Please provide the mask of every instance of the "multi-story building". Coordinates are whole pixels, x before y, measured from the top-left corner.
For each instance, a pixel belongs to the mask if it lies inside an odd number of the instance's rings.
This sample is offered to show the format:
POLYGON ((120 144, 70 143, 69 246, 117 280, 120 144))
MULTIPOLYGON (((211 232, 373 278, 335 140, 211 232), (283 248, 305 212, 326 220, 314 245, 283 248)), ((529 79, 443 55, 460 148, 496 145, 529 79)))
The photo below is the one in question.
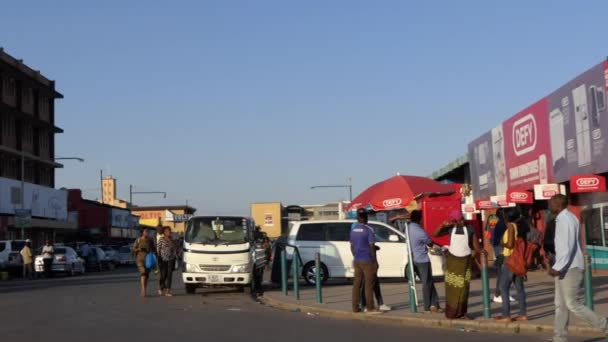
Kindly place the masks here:
POLYGON ((67 191, 54 189, 55 183, 55 168, 62 167, 55 159, 55 134, 64 132, 55 125, 55 100, 63 97, 55 88, 55 82, 8 54, 0 47, 0 218, 0 238, 12 239, 20 237, 28 237, 37 242, 48 238, 53 239, 75 231, 76 225, 72 222, 68 222, 67 211, 67 191))
POLYGON ((59 128, 55 126, 55 100, 63 97, 55 88, 55 82, 46 78, 38 71, 32 69, 19 60, 7 54, 0 47, 0 177, 19 180, 23 177, 26 182, 54 188, 55 168, 62 166, 55 162, 55 134, 64 132, 59 128))

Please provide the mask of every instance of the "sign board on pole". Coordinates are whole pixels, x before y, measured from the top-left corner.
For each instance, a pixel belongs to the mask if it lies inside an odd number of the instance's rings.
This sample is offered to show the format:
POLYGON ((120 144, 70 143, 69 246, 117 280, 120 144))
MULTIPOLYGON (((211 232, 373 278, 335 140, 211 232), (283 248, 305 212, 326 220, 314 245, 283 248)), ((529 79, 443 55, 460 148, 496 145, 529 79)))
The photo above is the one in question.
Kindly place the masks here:
POLYGON ((27 228, 31 227, 32 223, 31 209, 15 209, 15 226, 19 228, 27 228))

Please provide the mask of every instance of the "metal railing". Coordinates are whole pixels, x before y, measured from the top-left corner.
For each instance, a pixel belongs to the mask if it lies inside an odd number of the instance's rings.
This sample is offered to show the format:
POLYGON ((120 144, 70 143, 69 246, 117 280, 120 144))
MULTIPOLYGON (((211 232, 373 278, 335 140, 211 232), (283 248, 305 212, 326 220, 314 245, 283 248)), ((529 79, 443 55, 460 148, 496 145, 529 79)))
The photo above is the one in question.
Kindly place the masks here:
MULTIPOLYGON (((300 268, 304 265, 299 250, 297 246, 285 243, 279 243, 278 248, 280 252, 281 268, 281 290, 286 297, 289 293, 288 288, 289 275, 287 259, 287 252, 286 248, 293 248, 294 252, 293 252, 291 269, 294 297, 298 300, 300 299, 299 282, 301 274, 300 268)), ((315 275, 316 299, 317 303, 322 303, 322 283, 321 268, 320 253, 316 253, 315 258, 315 275)))

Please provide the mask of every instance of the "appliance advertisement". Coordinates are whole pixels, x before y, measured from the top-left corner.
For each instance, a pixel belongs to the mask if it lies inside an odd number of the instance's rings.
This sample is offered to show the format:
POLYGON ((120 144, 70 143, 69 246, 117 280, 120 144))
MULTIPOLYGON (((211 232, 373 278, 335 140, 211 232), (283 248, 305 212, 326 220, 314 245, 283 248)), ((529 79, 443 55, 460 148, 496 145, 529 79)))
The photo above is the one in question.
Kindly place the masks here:
POLYGON ((533 189, 535 184, 545 184, 552 178, 550 166, 551 162, 551 152, 549 135, 546 99, 542 99, 509 119, 503 124, 505 135, 505 153, 507 170, 508 188, 533 189))
POLYGON ((490 132, 488 132, 470 143, 468 147, 469 159, 471 166, 471 179, 473 191, 476 198, 488 198, 496 193, 496 186, 493 157, 492 148, 492 136, 490 132))
POLYGON ((603 62, 587 71, 548 96, 548 104, 553 162, 552 167, 555 181, 559 183, 568 181, 570 176, 581 174, 587 174, 602 173, 608 171, 608 154, 605 135, 608 134, 608 125, 606 97, 606 91, 608 84, 608 62, 603 62))

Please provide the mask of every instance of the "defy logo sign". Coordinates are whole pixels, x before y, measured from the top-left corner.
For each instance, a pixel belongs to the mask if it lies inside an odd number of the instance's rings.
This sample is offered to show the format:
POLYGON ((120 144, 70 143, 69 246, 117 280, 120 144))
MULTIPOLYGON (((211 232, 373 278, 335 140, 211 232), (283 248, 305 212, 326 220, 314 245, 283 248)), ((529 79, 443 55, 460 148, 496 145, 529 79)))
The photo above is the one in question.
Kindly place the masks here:
POLYGON ((535 150, 537 143, 537 125, 535 117, 530 113, 514 122, 512 132, 513 150, 516 156, 521 156, 535 150))
POLYGON ((479 209, 491 209, 495 207, 494 203, 490 200, 480 200, 476 201, 476 208, 479 209))
POLYGON ((542 195, 542 196, 546 198, 550 198, 558 194, 556 190, 543 190, 542 195))
POLYGON ((390 207, 394 207, 398 206, 402 204, 402 199, 398 198, 395 198, 391 199, 383 200, 382 205, 387 208, 390 207))
POLYGON ((593 188, 597 187, 600 183, 599 179, 595 178, 580 178, 576 180, 576 185, 581 188, 593 188))
POLYGON ((601 192, 606 191, 606 181, 604 177, 596 175, 579 175, 571 177, 570 181, 571 185, 571 191, 576 193, 587 192, 601 192))

